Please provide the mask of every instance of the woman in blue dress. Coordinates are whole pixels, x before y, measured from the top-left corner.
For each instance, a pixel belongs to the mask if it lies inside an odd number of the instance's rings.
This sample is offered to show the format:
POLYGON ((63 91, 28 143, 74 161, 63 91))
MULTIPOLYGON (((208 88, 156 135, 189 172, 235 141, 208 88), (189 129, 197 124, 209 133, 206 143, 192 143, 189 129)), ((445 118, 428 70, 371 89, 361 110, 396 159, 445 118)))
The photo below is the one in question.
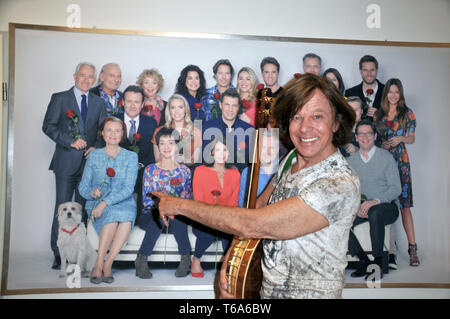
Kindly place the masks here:
POLYGON ((126 126, 120 119, 110 116, 105 119, 100 128, 100 133, 106 143, 106 147, 90 152, 79 187, 79 192, 87 201, 85 207, 95 229, 100 236, 97 261, 91 275, 91 282, 98 284, 102 282, 112 283, 114 281, 111 270, 113 261, 123 246, 134 224, 136 213, 136 205, 133 195, 138 169, 138 158, 135 152, 125 150, 119 146, 119 142, 126 137, 126 126), (109 252, 106 260, 104 259, 109 248, 109 252))
POLYGON ((202 108, 201 102, 203 97, 206 93, 206 82, 203 71, 199 67, 195 65, 187 65, 181 72, 176 84, 175 93, 182 95, 188 102, 190 107, 190 112, 192 121, 198 120, 205 121, 205 114, 202 108))

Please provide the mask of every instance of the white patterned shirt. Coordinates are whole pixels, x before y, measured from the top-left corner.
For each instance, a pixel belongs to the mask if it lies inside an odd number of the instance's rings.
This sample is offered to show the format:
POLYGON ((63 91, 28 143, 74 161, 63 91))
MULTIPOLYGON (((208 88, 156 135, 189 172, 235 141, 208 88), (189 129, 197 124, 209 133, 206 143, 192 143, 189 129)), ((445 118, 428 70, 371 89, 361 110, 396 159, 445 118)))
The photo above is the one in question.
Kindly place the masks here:
MULTIPOLYGON (((262 298, 341 298, 345 279, 345 269, 347 265, 347 253, 349 232, 360 204, 360 187, 359 178, 339 151, 315 165, 300 170, 293 174, 290 168, 280 177, 285 160, 280 164, 278 175, 274 176, 273 183, 275 188, 269 202, 271 204, 296 195, 304 202, 326 218, 330 222, 328 226, 318 231, 290 240, 263 240, 263 246, 264 252, 262 265, 263 273, 263 281, 260 293, 262 298)), ((296 162, 295 157, 292 164, 296 162)))

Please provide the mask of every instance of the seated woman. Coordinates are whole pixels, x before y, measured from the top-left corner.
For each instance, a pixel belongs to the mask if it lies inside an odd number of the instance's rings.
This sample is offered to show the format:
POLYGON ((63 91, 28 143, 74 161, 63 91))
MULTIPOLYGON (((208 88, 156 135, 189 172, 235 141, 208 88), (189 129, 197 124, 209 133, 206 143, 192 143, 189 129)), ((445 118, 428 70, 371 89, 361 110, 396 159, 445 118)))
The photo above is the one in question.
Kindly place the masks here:
POLYGON ((164 84, 164 80, 161 74, 157 70, 153 68, 154 69, 146 69, 140 74, 136 83, 138 85, 144 90, 145 97, 144 102, 144 106, 141 113, 145 115, 154 117, 158 125, 163 125, 165 122, 165 110, 167 102, 163 100, 158 94, 162 89, 164 84))
MULTIPOLYGON (((262 136, 260 156, 260 168, 258 180, 257 195, 258 196, 263 192, 276 171, 279 160, 279 142, 278 135, 274 134, 274 130, 265 129, 262 136)), ((242 172, 240 182, 238 204, 241 207, 246 207, 248 195, 247 187, 249 184, 248 172, 251 167, 246 167, 242 172)))
MULTIPOLYGON (((193 183, 193 190, 194 200, 213 205, 232 206, 237 206, 238 201, 240 174, 238 170, 230 167, 232 166, 226 163, 229 155, 229 152, 225 144, 218 139, 214 139, 208 147, 210 147, 212 158, 208 159, 213 163, 197 167, 194 172, 193 183)), ((197 238, 195 246, 195 250, 191 266, 191 276, 201 278, 205 275, 201 265, 201 258, 210 245, 217 239, 221 239, 223 250, 227 250, 232 236, 207 227, 197 223, 194 223, 193 231, 197 238)))
POLYGON ((202 98, 206 93, 206 82, 203 71, 199 67, 195 65, 187 65, 181 72, 176 84, 175 93, 182 95, 189 103, 190 111, 193 120, 198 120, 205 121, 205 114, 202 108, 201 102, 202 98))
POLYGON ((236 89, 240 96, 242 101, 243 112, 239 116, 240 119, 250 124, 255 128, 256 104, 256 94, 257 78, 255 73, 250 67, 244 67, 238 72, 236 89))
POLYGON ((112 263, 127 239, 136 217, 136 205, 133 194, 138 171, 138 158, 135 152, 125 150, 119 146, 119 142, 126 137, 126 125, 119 119, 110 115, 101 123, 100 133, 107 145, 103 148, 94 150, 89 154, 78 189, 80 193, 86 200, 86 210, 93 223, 94 228, 100 236, 97 261, 91 275, 91 282, 97 284, 102 282, 112 283, 114 279, 111 271, 112 263), (108 257, 104 259, 108 251, 108 257))
MULTIPOLYGON (((153 200, 145 195, 156 190, 179 197, 191 199, 191 173, 189 168, 175 161, 175 156, 177 145, 176 134, 173 129, 164 127, 157 132, 156 137, 156 141, 160 155, 159 160, 154 164, 148 165, 145 169, 143 179, 143 205, 144 207, 142 217, 138 222, 140 227, 146 230, 145 236, 137 255, 135 262, 136 272, 136 276, 143 279, 151 278, 152 274, 149 269, 147 263, 147 259, 152 253, 157 240, 163 229, 163 225, 159 218, 159 214, 157 209, 153 209, 155 204, 153 200)), ((170 221, 170 228, 173 233, 178 246, 178 251, 181 256, 181 260, 175 273, 175 277, 185 277, 189 272, 191 246, 189 240, 187 230, 187 225, 182 218, 176 218, 170 221)))
POLYGON ((176 160, 178 163, 182 163, 191 168, 195 162, 200 158, 202 142, 200 129, 194 127, 191 119, 190 110, 187 100, 181 95, 177 94, 173 94, 168 101, 168 106, 165 111, 166 123, 155 130, 154 136, 152 140, 155 159, 157 162, 161 157, 155 137, 159 130, 164 127, 174 129, 179 133, 180 139, 176 156, 176 160))

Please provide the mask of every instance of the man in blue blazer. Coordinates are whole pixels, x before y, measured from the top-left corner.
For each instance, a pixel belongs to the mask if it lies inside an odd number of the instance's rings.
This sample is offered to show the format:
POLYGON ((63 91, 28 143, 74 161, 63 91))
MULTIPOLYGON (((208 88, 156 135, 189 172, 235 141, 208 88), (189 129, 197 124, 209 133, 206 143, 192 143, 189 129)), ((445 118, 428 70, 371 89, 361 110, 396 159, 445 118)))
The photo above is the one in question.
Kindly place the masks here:
POLYGON ((72 200, 75 193, 75 200, 84 206, 85 201, 78 193, 77 188, 81 179, 86 158, 93 149, 104 146, 98 133, 99 127, 106 116, 106 105, 102 99, 89 92, 95 80, 95 66, 89 63, 84 62, 77 65, 74 76, 75 85, 69 90, 53 94, 49 103, 43 122, 42 130, 56 145, 49 169, 54 171, 56 183, 56 199, 51 234, 51 248, 55 257, 52 268, 59 269, 61 262, 57 245, 58 230, 59 226, 57 215, 58 206, 62 203, 72 200))
POLYGON ((212 163, 213 159, 211 154, 212 146, 211 142, 216 138, 226 143, 230 155, 229 156, 227 163, 234 165, 240 172, 251 163, 250 154, 250 145, 254 142, 255 130, 253 126, 238 118, 241 108, 242 102, 240 96, 234 89, 230 88, 221 94, 219 105, 221 112, 221 117, 207 121, 203 124, 202 131, 202 147, 203 163, 212 163))
POLYGON ((144 92, 141 87, 134 85, 130 85, 125 90, 123 94, 124 98, 124 113, 116 116, 124 121, 127 127, 127 137, 119 144, 126 149, 134 151, 138 153, 139 168, 138 175, 135 187, 135 192, 137 195, 137 214, 136 221, 139 218, 143 208, 142 187, 143 172, 146 166, 155 162, 152 140, 157 124, 154 118, 141 114, 144 102, 144 92))

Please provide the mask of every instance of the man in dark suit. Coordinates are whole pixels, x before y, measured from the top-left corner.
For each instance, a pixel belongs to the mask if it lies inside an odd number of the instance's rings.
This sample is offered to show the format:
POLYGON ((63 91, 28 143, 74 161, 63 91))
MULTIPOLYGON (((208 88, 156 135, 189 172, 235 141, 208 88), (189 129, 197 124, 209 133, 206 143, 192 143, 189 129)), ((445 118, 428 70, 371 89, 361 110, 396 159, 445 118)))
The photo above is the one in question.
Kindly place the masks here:
POLYGON ((126 149, 135 151, 138 155, 139 167, 138 176, 135 187, 135 192, 137 195, 137 214, 136 221, 139 218, 143 208, 142 187, 143 172, 146 166, 155 162, 153 148, 151 141, 152 138, 157 125, 155 119, 142 114, 141 113, 144 102, 144 92, 141 87, 134 85, 129 85, 124 92, 124 113, 117 116, 119 118, 124 121, 127 126, 127 137, 120 145, 126 149))
POLYGON ((378 62, 375 57, 369 55, 365 55, 360 59, 359 64, 359 69, 362 79, 361 83, 345 91, 345 97, 355 96, 359 96, 369 107, 367 111, 367 115, 372 119, 376 110, 380 108, 381 104, 382 93, 384 88, 384 84, 383 84, 377 79, 378 67, 378 62))
POLYGON ((121 69, 117 63, 108 63, 102 66, 100 73, 98 81, 99 85, 90 89, 90 92, 101 97, 105 101, 106 105, 106 111, 108 116, 116 116, 124 113, 123 106, 123 94, 117 89, 121 86, 122 80, 121 69))
POLYGON ((212 143, 216 137, 226 144, 229 152, 229 158, 226 162, 234 165, 240 172, 251 163, 250 154, 251 154, 250 145, 254 141, 255 133, 254 127, 244 121, 239 119, 238 115, 241 108, 242 102, 239 95, 235 90, 230 88, 221 94, 219 105, 221 112, 221 117, 205 122, 202 127, 202 151, 204 163, 211 163, 215 160, 212 157, 212 143))
POLYGON ((85 161, 91 151, 96 148, 102 147, 103 143, 98 134, 99 127, 106 116, 104 100, 88 92, 95 80, 95 66, 89 63, 84 62, 77 65, 74 76, 75 86, 66 91, 53 94, 47 109, 44 119, 42 129, 47 136, 56 143, 55 151, 49 169, 54 171, 56 183, 56 199, 51 234, 51 248, 55 257, 52 268, 58 269, 61 262, 57 245, 58 229, 57 209, 60 204, 72 200, 75 192, 75 200, 84 206, 85 201, 79 194, 77 188, 82 176, 85 161))

